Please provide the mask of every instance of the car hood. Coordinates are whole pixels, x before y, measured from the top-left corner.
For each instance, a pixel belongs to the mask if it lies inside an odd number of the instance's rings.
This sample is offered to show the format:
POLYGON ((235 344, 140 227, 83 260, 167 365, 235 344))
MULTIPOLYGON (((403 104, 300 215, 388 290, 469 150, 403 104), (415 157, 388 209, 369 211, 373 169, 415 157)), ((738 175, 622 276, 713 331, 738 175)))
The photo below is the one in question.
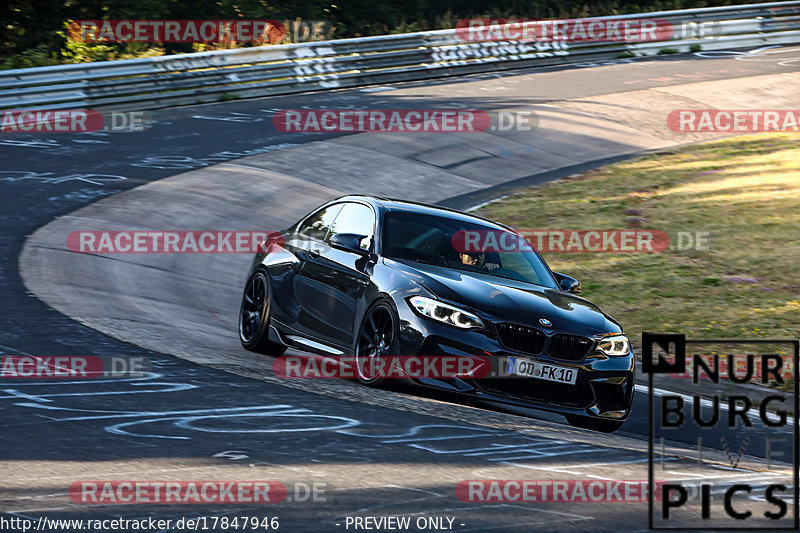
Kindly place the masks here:
POLYGON ((415 276, 417 280, 437 297, 448 302, 468 307, 483 315, 489 314, 492 320, 507 320, 540 327, 539 319, 551 320, 552 325, 545 329, 585 335, 601 334, 622 331, 620 325, 597 306, 587 300, 565 292, 518 281, 485 274, 414 262, 409 260, 394 260, 386 259, 384 264, 415 276))

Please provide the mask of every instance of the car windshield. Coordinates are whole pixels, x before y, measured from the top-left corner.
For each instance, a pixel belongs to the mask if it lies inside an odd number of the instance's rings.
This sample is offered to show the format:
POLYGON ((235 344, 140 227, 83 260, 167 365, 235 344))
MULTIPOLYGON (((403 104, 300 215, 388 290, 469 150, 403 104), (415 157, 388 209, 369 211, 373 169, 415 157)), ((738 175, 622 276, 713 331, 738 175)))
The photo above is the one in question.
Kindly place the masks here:
POLYGON ((544 262, 525 239, 515 233, 457 219, 409 212, 387 212, 384 218, 382 242, 383 257, 436 265, 531 283, 551 288, 556 288, 553 278, 544 262))

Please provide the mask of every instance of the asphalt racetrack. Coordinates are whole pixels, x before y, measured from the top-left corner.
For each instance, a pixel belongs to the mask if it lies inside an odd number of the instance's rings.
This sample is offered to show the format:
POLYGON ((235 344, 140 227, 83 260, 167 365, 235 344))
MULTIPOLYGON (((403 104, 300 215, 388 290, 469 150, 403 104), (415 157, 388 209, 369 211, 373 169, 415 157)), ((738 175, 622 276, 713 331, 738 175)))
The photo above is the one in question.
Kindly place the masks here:
MULTIPOLYGON (((282 380, 273 375, 269 358, 243 351, 236 334, 237 309, 250 257, 245 254, 175 255, 94 255, 69 253, 65 238, 70 231, 133 229, 283 229, 321 202, 348 193, 380 194, 466 209, 502 194, 509 186, 533 185, 645 151, 656 151, 712 137, 671 132, 663 119, 673 109, 737 108, 798 109, 800 105, 800 48, 691 55, 478 75, 446 80, 192 106, 150 112, 151 127, 144 132, 0 137, 0 189, 0 274, 3 310, 0 322, 1 355, 118 355, 150 358, 153 371, 140 378, 94 381, 2 380, 0 395, 3 480, 0 501, 2 518, 158 518, 174 520, 164 531, 176 531, 179 518, 252 516, 279 518, 282 531, 353 531, 353 517, 410 517, 422 530, 495 531, 631 531, 647 529, 647 504, 599 501, 534 503, 462 501, 455 490, 461 481, 477 479, 647 480, 647 390, 639 390, 631 420, 610 436, 569 428, 559 416, 461 403, 444 395, 404 389, 396 392, 369 389, 346 381, 282 380), (488 132, 477 134, 305 134, 276 132, 270 117, 279 109, 472 109, 534 112, 537 126, 532 132, 488 132), (288 487, 287 499, 273 504, 89 504, 70 498, 69 487, 80 480, 276 480, 288 487), (308 497, 316 483, 318 498, 308 497)), ((709 436, 706 465, 693 460, 694 433, 665 444, 662 478, 764 483, 785 478, 790 468, 766 471, 759 462, 764 444, 756 440, 737 469, 725 467, 726 453, 709 436)), ((758 425, 741 434, 759 436, 758 425)), ((765 502, 752 498, 754 513, 765 502)))

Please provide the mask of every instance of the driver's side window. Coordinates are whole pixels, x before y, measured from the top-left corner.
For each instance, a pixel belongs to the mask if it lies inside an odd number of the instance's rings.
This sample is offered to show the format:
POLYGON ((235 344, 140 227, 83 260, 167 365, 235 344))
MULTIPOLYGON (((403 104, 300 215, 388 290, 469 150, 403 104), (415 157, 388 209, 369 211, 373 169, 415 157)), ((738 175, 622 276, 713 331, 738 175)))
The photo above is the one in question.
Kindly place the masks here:
POLYGON ((303 221, 298 229, 298 233, 302 235, 323 241, 325 238, 334 220, 341 209, 343 204, 340 203, 331 205, 316 212, 303 221))

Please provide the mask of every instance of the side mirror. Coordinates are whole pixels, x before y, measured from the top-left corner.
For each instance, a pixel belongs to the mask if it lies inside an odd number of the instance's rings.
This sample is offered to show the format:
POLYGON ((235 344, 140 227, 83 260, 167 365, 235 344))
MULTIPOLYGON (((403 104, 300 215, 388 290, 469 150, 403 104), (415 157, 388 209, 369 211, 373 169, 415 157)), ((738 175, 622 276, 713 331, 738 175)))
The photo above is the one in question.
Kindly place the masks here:
POLYGON ((581 286, 580 282, 576 279, 561 273, 554 272, 555 277, 562 291, 573 293, 581 293, 581 286))
POLYGON ((330 245, 335 248, 365 256, 370 256, 370 250, 362 248, 361 244, 363 240, 369 236, 364 235, 347 233, 339 233, 332 236, 330 240, 330 245))

